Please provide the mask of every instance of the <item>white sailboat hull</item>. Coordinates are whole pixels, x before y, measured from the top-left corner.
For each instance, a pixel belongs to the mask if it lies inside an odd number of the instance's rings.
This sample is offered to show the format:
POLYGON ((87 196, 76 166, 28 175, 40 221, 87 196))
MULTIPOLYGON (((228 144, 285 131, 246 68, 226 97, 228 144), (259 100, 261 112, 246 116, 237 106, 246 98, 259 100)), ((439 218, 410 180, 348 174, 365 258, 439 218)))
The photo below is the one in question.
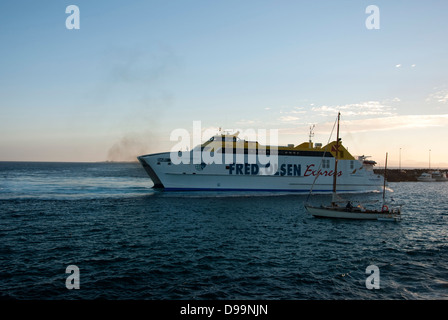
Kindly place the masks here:
MULTIPOLYGON (((333 198, 331 206, 324 206, 316 207, 305 204, 305 209, 315 217, 344 219, 367 220, 386 220, 395 221, 400 220, 400 209, 391 210, 384 204, 381 211, 375 210, 367 210, 359 206, 354 208, 349 201, 346 207, 340 207, 336 205, 337 198, 336 189, 336 185, 340 191, 338 183, 337 185, 337 175, 335 175, 333 182, 333 198)), ((337 140, 335 141, 339 141, 339 123, 340 115, 338 112, 337 140)), ((338 172, 338 162, 340 161, 336 156, 335 167, 335 172, 338 172)), ((383 191, 383 202, 384 200, 386 181, 384 176, 383 184, 384 182, 383 191)), ((387 154, 386 152, 385 173, 387 169, 387 154)), ((338 151, 339 146, 337 142, 335 147, 338 151)))
POLYGON ((305 205, 306 210, 315 217, 326 218, 350 219, 363 220, 375 220, 396 221, 400 219, 399 213, 389 212, 390 211, 382 212, 377 212, 379 211, 371 212, 353 211, 349 211, 343 208, 336 209, 331 207, 316 207, 305 205))

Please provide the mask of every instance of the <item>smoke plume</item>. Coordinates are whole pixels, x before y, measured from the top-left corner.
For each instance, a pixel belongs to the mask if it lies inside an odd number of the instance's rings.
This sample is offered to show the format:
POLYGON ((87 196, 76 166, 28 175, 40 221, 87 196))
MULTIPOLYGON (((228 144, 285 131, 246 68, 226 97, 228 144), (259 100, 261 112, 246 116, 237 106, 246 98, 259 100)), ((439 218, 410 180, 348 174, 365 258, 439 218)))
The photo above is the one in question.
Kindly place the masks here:
POLYGON ((108 151, 107 160, 110 161, 137 161, 137 156, 146 154, 151 153, 150 139, 151 135, 148 133, 129 133, 122 137, 119 141, 115 142, 112 146, 108 151))

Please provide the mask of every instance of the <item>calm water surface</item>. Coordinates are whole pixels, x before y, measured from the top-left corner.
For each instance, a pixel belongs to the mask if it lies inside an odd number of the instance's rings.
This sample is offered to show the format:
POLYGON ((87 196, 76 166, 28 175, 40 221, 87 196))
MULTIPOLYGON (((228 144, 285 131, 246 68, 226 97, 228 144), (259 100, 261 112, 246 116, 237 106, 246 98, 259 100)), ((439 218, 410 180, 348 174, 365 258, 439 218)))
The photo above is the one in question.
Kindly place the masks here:
MULTIPOLYGON (((0 162, 0 298, 25 299, 271 299, 448 299, 448 183, 390 183, 390 194, 397 203, 404 203, 402 222, 348 221, 312 218, 302 207, 307 195, 264 193, 175 192, 170 193, 151 190, 152 183, 137 163, 24 163, 0 162), (65 272, 68 265, 76 265, 80 271, 80 290, 67 290, 65 283, 69 275, 65 272), (380 271, 380 289, 367 290, 366 285, 366 267, 376 265, 380 271)), ((352 195, 356 200, 371 201, 381 198, 379 193, 352 195)), ((330 201, 330 196, 314 196, 312 202, 330 201)))

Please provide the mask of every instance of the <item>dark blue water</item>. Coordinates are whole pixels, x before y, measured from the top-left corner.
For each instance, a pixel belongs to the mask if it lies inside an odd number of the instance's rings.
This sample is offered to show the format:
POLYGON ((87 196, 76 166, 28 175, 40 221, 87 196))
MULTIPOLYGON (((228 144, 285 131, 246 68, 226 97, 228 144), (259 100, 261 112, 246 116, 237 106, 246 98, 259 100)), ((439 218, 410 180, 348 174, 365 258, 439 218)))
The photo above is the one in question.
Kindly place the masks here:
MULTIPOLYGON (((448 299, 448 183, 390 183, 395 201, 404 203, 402 222, 346 221, 312 218, 303 208, 304 195, 263 193, 212 193, 184 192, 168 193, 151 190, 152 183, 138 163, 14 163, 0 162, 0 298, 40 299, 307 299, 448 299), (80 270, 80 289, 66 289, 66 267, 75 264, 80 270), (379 289, 366 289, 366 267, 376 265, 380 270, 379 289)), ((379 199, 379 194, 370 193, 353 196, 364 201, 379 199)), ((315 196, 312 201, 328 201, 330 196, 315 196)))

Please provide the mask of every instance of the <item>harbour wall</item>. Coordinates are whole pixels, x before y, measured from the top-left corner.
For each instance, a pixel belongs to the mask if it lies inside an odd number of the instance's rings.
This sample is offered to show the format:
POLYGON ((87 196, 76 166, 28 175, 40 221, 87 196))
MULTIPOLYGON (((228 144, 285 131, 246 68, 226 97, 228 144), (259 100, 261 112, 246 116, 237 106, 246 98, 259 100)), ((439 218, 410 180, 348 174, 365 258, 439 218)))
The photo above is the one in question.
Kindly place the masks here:
MULTIPOLYGON (((386 178, 388 182, 402 182, 417 181, 417 179, 422 173, 435 171, 438 169, 430 169, 432 170, 426 169, 387 169, 386 178)), ((379 174, 384 176, 384 169, 374 169, 375 174, 379 174)), ((446 172, 448 170, 439 170, 442 172, 446 172)))

